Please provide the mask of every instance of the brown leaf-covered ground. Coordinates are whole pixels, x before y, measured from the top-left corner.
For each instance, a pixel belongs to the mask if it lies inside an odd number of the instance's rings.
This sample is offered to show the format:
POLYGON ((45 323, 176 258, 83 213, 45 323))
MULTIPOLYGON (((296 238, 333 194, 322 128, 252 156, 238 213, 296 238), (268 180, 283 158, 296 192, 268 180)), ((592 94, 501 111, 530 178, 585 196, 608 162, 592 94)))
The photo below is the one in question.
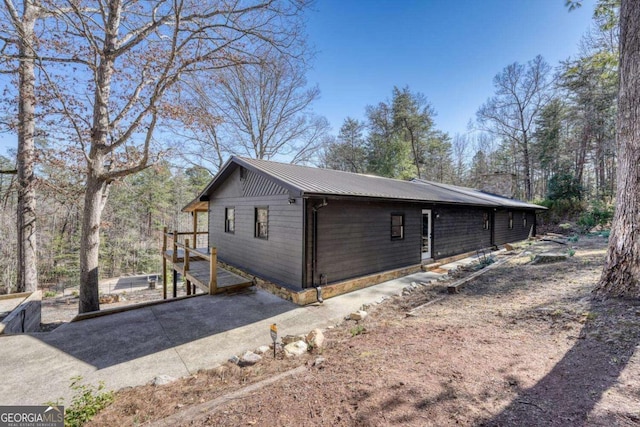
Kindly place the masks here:
POLYGON ((351 320, 325 332, 329 344, 297 360, 266 357, 255 366, 244 368, 228 365, 162 386, 140 387, 119 392, 115 402, 93 419, 92 425, 141 425, 177 413, 182 426, 263 426, 314 425, 338 426, 435 425, 538 426, 640 426, 640 302, 614 300, 604 302, 592 301, 590 293, 599 277, 607 239, 600 237, 583 238, 572 244, 576 254, 560 264, 531 265, 532 253, 548 250, 567 251, 567 246, 546 242, 521 245, 524 252, 473 280, 460 294, 447 295, 445 283, 438 283, 371 308, 370 315, 359 326, 351 320), (300 373, 228 400, 202 413, 196 406, 301 365, 307 367, 300 373), (429 301, 433 303, 406 315, 409 311, 429 301), (326 360, 315 367, 313 362, 319 355, 326 360))

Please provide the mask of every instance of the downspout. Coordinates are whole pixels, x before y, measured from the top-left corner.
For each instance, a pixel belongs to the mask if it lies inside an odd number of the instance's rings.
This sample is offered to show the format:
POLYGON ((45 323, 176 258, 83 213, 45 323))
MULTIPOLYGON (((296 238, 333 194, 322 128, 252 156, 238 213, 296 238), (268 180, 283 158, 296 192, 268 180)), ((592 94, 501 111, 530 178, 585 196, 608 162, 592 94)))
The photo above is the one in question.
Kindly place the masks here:
POLYGON ((316 288, 317 296, 317 302, 322 303, 323 301, 321 293, 321 283, 316 284, 317 260, 317 253, 318 249, 317 246, 318 224, 318 211, 329 204, 326 198, 324 198, 321 203, 314 205, 312 209, 312 270, 311 274, 312 280, 312 285, 316 288))

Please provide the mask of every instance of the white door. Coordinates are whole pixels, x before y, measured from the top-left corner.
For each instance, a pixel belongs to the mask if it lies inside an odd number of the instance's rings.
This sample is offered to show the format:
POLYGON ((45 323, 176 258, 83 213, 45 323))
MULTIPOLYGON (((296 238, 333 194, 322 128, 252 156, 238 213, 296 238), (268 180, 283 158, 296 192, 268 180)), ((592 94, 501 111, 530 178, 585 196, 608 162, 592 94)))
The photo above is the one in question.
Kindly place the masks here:
POLYGON ((432 257, 431 254, 431 210, 427 209, 423 209, 422 212, 422 260, 430 259, 432 257))

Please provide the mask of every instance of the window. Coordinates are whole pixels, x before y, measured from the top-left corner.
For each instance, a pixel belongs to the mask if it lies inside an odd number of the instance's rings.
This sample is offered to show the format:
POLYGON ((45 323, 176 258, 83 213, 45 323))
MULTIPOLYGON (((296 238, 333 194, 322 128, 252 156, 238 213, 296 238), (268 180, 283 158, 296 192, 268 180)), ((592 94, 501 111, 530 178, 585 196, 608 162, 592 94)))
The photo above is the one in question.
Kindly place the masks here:
POLYGON ((523 212, 522 215, 523 224, 523 228, 526 228, 527 226, 527 217, 525 212, 523 212))
POLYGON ((225 232, 230 233, 234 233, 235 231, 235 208, 233 207, 226 207, 225 210, 225 232))
POLYGON ((485 230, 489 230, 490 228, 490 217, 488 212, 484 212, 486 213, 483 213, 483 229, 485 230))
POLYGON ((391 240, 400 240, 404 238, 404 214, 391 214, 391 240))
POLYGON ((509 229, 513 229, 513 212, 508 212, 508 227, 509 229))
POLYGON ((268 207, 255 207, 255 237, 259 238, 268 239, 268 207))

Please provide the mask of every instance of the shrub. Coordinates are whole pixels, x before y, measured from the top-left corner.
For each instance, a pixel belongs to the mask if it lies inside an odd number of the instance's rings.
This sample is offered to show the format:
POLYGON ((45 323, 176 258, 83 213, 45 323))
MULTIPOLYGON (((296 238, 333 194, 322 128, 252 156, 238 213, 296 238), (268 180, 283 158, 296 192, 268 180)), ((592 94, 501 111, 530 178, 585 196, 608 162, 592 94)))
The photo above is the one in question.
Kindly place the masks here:
POLYGON ((578 200, 564 199, 558 199, 554 200, 548 199, 533 202, 549 209, 539 214, 538 214, 543 224, 559 224, 567 221, 571 221, 578 217, 585 209, 584 203, 578 200))
POLYGON ((581 231, 585 233, 597 226, 606 227, 609 225, 613 217, 614 212, 614 208, 612 205, 606 204, 600 201, 594 201, 589 208, 589 209, 582 213, 579 218, 577 223, 581 231))
POLYGON ((365 327, 362 325, 358 325, 352 328, 351 328, 350 332, 352 336, 353 337, 354 337, 363 333, 366 331, 365 327))
MULTIPOLYGON (((65 427, 80 427, 89 421, 101 410, 114 401, 114 393, 111 391, 103 391, 105 387, 104 382, 100 382, 97 388, 91 385, 81 384, 82 376, 76 376, 71 378, 71 383, 70 387, 74 393, 71 401, 71 405, 65 408, 65 418, 64 423, 65 427)), ((64 399, 60 399, 56 402, 46 403, 52 406, 59 405, 64 403, 64 399)))

